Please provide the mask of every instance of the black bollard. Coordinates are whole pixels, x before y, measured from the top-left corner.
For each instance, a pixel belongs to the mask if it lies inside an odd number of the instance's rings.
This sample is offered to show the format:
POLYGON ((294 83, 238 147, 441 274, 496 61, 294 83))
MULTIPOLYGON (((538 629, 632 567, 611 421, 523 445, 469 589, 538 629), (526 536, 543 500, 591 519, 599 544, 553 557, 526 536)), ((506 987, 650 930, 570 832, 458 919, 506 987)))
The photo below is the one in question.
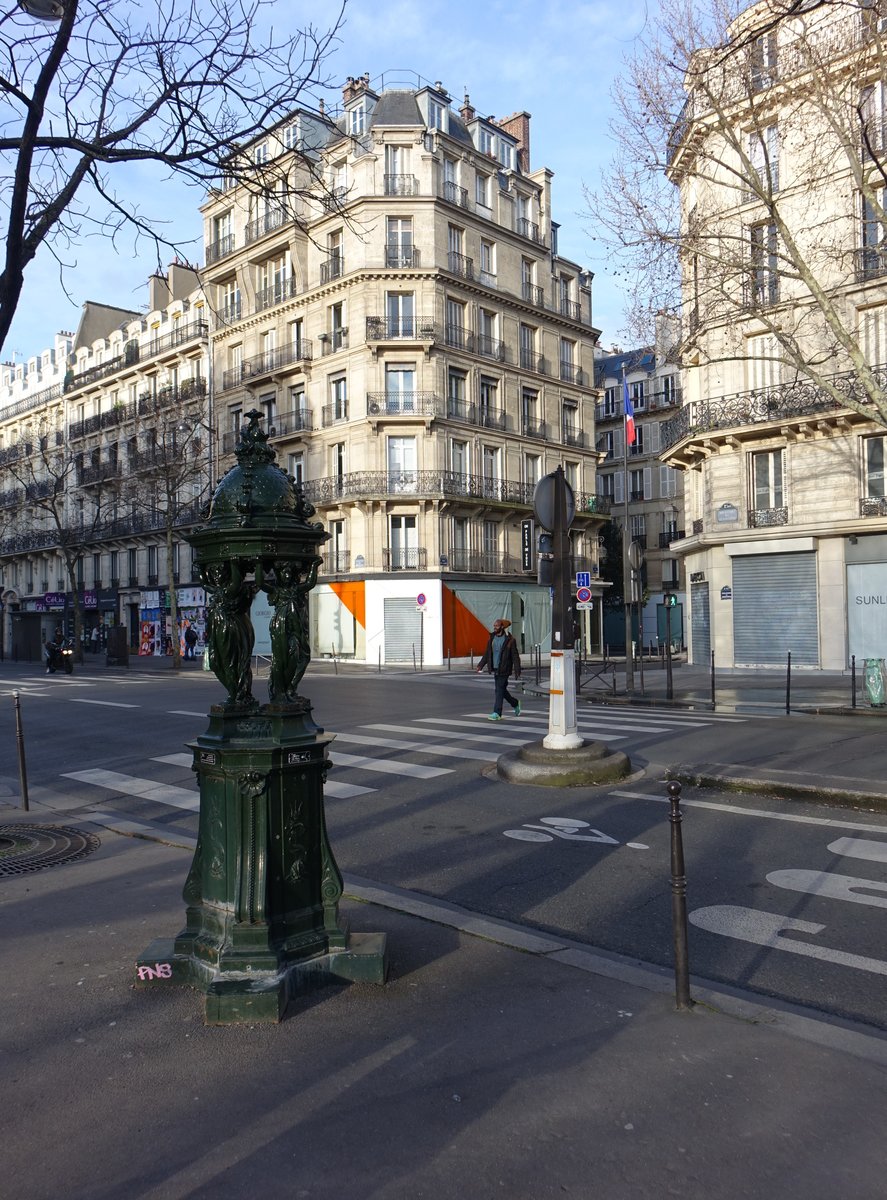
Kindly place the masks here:
POLYGON ((790 715, 791 701, 791 651, 787 651, 787 658, 786 685, 786 703, 785 710, 787 715, 790 715))
POLYGON ((690 995, 689 972, 688 929, 686 894, 686 883, 681 826, 682 818, 680 807, 681 784, 676 781, 670 781, 667 789, 670 803, 671 849, 671 875, 676 1009, 680 1011, 691 1009, 694 1003, 690 995))
POLYGON ((29 802, 26 767, 25 747, 24 742, 19 693, 16 690, 13 694, 15 712, 17 745, 22 803, 23 811, 29 811, 29 802))
POLYGON ((854 654, 851 658, 851 706, 854 710, 857 706, 856 697, 856 659, 854 654))
POLYGON ((716 702, 715 665, 715 653, 713 649, 710 653, 710 676, 711 702, 714 707, 716 702))

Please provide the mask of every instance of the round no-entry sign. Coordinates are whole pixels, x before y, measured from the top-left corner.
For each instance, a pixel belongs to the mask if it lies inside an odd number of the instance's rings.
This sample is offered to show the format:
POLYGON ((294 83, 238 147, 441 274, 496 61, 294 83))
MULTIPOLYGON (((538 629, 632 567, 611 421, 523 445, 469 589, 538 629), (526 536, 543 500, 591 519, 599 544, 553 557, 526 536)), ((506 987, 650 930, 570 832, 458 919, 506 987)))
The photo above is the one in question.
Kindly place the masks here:
POLYGON ((586 603, 591 600, 591 592, 589 588, 585 587, 581 587, 577 589, 576 597, 578 602, 582 603, 586 603))

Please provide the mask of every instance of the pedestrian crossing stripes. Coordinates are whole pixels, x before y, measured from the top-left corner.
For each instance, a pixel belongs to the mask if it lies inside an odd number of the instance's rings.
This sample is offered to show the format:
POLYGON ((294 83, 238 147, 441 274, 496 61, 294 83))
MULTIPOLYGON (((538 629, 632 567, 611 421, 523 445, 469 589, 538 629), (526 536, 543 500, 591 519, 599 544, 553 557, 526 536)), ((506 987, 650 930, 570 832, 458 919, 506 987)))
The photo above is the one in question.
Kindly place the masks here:
MULTIPOLYGON (((386 784, 374 777, 387 776, 387 787, 398 781, 428 781, 494 763, 501 753, 545 736, 548 726, 547 708, 526 709, 518 719, 509 715, 493 728, 485 724, 486 712, 450 716, 419 717, 401 722, 371 722, 333 733, 328 753, 334 769, 324 788, 328 800, 351 800, 370 797, 386 784)), ((107 807, 124 811, 127 799, 193 814, 199 811, 198 783, 192 772, 193 755, 183 751, 151 758, 147 777, 99 768, 67 773, 63 777, 101 794, 107 807), (166 773, 167 779, 149 777, 166 773)), ((636 710, 583 708, 578 717, 578 730, 583 737, 617 743, 632 739, 656 740, 685 728, 692 731, 714 723, 708 716, 698 713, 639 714, 636 710)), ((733 723, 767 718, 729 718, 733 723)))

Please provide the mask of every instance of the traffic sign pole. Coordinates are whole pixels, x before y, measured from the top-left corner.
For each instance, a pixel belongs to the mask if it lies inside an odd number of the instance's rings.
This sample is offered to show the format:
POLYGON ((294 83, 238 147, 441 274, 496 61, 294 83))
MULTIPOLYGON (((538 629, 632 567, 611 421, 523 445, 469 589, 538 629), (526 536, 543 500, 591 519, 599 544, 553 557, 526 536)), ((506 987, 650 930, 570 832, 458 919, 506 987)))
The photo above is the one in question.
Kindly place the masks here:
POLYGON ((552 640, 550 676, 549 731, 542 743, 548 749, 574 749, 584 744, 577 727, 573 612, 570 603, 572 591, 570 584, 571 571, 569 529, 572 517, 569 511, 567 485, 562 466, 554 472, 554 503, 553 540, 555 560, 554 589, 552 612, 552 640))

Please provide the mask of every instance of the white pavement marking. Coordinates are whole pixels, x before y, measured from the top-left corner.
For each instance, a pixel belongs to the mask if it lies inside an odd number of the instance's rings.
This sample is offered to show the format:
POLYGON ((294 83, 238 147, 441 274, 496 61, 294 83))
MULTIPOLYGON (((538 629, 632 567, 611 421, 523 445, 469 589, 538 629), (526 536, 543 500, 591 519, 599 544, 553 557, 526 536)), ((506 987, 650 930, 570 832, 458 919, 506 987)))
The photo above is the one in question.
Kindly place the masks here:
MULTIPOLYGON (((414 725, 401 725, 377 723, 359 726, 363 729, 377 730, 385 732, 408 733, 414 736, 422 736, 432 738, 447 738, 490 745, 492 741, 497 745, 524 745, 527 741, 526 737, 519 737, 517 729, 504 730, 497 728, 494 732, 491 728, 484 734, 467 734, 459 730, 448 731, 444 729, 418 727, 414 725), (508 737, 509 733, 517 735, 513 741, 508 737)), ((470 726, 477 727, 473 721, 470 726)))
POLYGON ((331 752, 329 756, 333 763, 337 765, 355 767, 369 771, 427 779, 446 774, 452 773, 452 769, 432 767, 396 760, 388 760, 356 755, 344 754, 340 752, 331 752))
POLYGON ((853 954, 836 949, 802 942, 793 937, 785 937, 784 933, 817 935, 825 929, 824 925, 788 917, 779 914, 732 905, 719 905, 696 910, 689 915, 690 922, 695 926, 706 931, 782 951, 796 954, 887 976, 887 962, 853 954))
MULTIPOLYGON (((578 728, 605 729, 611 728, 639 732, 673 732, 678 726, 642 717, 623 717, 615 716, 593 717, 583 714, 577 717, 578 728)), ((526 724, 539 725, 548 728, 549 720, 546 715, 531 715, 525 710, 520 717, 510 718, 526 724)), ((705 727, 707 722, 698 721, 681 723, 686 727, 705 727)), ((475 713, 467 715, 481 719, 488 714, 475 713)))
POLYGON ((346 799, 376 792, 378 789, 357 785, 344 783, 334 780, 328 780, 324 785, 324 792, 326 796, 338 799, 346 799))
POLYGON ((201 717, 205 718, 208 714, 205 712, 195 712, 184 710, 169 710, 169 715, 179 715, 195 717, 201 717))
POLYGON ((868 839, 844 838, 837 839, 828 845, 828 850, 835 854, 876 862, 887 863, 887 842, 878 842, 868 839))
POLYGON ((862 894, 874 892, 887 893, 887 883, 827 872, 797 869, 788 869, 770 872, 766 877, 768 883, 788 890, 877 907, 887 907, 887 894, 882 896, 862 894))
MULTIPOLYGON (((462 726, 477 729, 478 725, 478 720, 456 720, 440 718, 419 718, 420 721, 431 724, 438 724, 450 727, 462 726)), ((530 734, 538 734, 540 731, 534 723, 525 722, 523 716, 519 718, 513 718, 530 734)), ((498 724, 495 735, 489 735, 498 738, 499 734, 517 734, 519 730, 518 726, 509 725, 504 731, 498 724)), ((609 736, 610 741, 625 740, 622 736, 609 736)), ((592 732, 594 727, 581 726, 583 732, 592 732)), ((489 715, 485 713, 481 719, 489 715)))
POLYGON ((134 796, 193 812, 199 811, 199 798, 196 792, 179 787, 159 784, 154 781, 101 769, 94 769, 78 772, 64 773, 62 777, 67 778, 127 795, 134 796))
MULTIPOLYGON (((887 833, 887 825, 871 825, 859 822, 844 821, 832 818, 824 818, 805 816, 797 814, 772 812, 735 805, 699 800, 689 800, 682 797, 680 802, 681 806, 702 808, 734 814, 813 825, 858 830, 862 832, 887 833)), ((615 790, 608 794, 617 797, 652 801, 660 803, 669 803, 669 797, 621 790, 615 790)))
POLYGON ((91 823, 98 824, 120 835, 141 838, 180 848, 193 850, 196 846, 196 838, 157 825, 131 821, 113 814, 92 811, 84 814, 84 818, 91 823))
POLYGON ((337 744, 341 742, 351 744, 382 747, 393 750, 404 751, 413 751, 426 754, 485 762, 495 762, 501 752, 489 753, 449 746, 430 746, 417 742, 339 732, 336 734, 337 744))
POLYGON ((176 753, 171 755, 153 757, 151 761, 158 762, 181 767, 190 768, 193 763, 193 756, 186 753, 176 753))
POLYGON ((114 702, 90 699, 78 697, 73 697, 70 702, 118 708, 132 709, 142 707, 139 705, 118 702, 114 702))

